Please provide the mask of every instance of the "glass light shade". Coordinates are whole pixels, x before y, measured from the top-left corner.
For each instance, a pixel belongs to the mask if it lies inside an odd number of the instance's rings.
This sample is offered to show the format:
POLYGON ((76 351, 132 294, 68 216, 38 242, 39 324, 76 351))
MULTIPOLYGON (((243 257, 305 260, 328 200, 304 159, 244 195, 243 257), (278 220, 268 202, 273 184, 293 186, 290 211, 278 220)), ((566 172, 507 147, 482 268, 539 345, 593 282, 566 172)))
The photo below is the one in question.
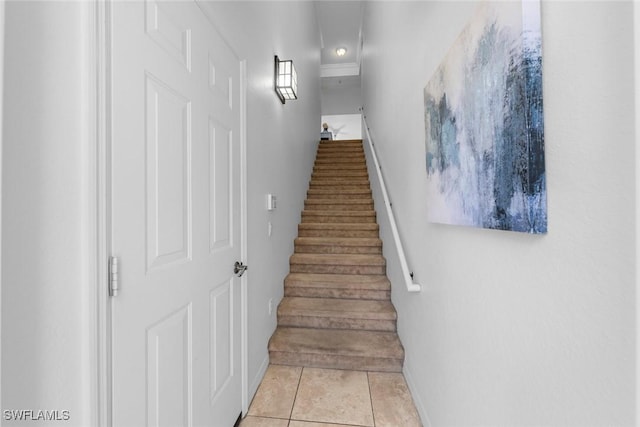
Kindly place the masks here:
POLYGON ((275 78, 275 89, 282 103, 286 100, 292 100, 297 99, 297 74, 292 60, 279 60, 276 55, 275 60, 276 75, 275 78))

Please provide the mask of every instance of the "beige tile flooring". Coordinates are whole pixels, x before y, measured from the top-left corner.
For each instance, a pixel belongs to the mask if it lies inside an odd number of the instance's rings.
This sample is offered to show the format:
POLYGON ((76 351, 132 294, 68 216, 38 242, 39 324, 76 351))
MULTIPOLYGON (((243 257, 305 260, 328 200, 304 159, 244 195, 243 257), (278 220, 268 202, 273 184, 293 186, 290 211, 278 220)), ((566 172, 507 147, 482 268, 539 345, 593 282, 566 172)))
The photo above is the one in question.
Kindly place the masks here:
POLYGON ((294 367, 270 365, 249 409, 247 416, 241 423, 240 427, 332 427, 353 426, 376 427, 420 427, 421 423, 402 374, 294 367))

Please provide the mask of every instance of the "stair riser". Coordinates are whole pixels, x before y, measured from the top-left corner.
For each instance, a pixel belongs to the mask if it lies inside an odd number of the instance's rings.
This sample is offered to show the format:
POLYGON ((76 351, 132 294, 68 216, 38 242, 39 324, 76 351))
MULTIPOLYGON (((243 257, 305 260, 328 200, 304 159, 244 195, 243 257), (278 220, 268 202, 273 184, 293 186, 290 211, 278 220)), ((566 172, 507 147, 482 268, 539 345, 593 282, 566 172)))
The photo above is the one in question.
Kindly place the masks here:
POLYGON ((310 188, 324 188, 325 190, 353 188, 367 190, 371 189, 369 181, 358 179, 352 179, 336 178, 334 179, 315 179, 310 182, 310 188))
MULTIPOLYGON (((356 191, 365 192, 371 190, 370 184, 355 184, 348 182, 341 182, 337 181, 331 182, 324 181, 319 183, 316 183, 312 181, 308 187, 312 190, 320 190, 326 192, 337 194, 344 194, 343 191, 356 191)), ((347 201, 358 198, 355 197, 350 197, 343 199, 347 201)), ((335 204, 343 204, 339 201, 335 204)))
POLYGON ((305 210, 334 210, 339 211, 344 210, 369 211, 373 211, 373 200, 365 201, 361 199, 307 199, 304 203, 305 210))
POLYGON ((346 152, 326 152, 324 153, 320 153, 316 155, 315 162, 322 161, 327 161, 331 162, 336 161, 351 161, 366 164, 366 157, 364 153, 346 152))
POLYGON ((364 152, 361 148, 360 150, 348 151, 337 150, 332 152, 333 151, 320 150, 322 151, 317 152, 316 159, 320 158, 331 157, 333 158, 338 157, 345 157, 362 159, 366 159, 364 152))
POLYGON ((359 178, 368 180, 368 173, 365 171, 343 171, 336 170, 332 171, 317 172, 311 174, 311 179, 319 178, 317 179, 328 178, 359 178))
POLYGON ((314 205, 318 206, 321 205, 347 205, 351 206, 362 205, 364 206, 373 204, 373 198, 371 197, 362 196, 360 197, 330 198, 316 197, 309 199, 308 197, 305 201, 305 204, 314 205))
POLYGON ((353 174, 344 173, 346 174, 322 173, 315 173, 311 175, 310 182, 319 181, 327 181, 336 180, 347 181, 370 182, 366 173, 356 172, 353 174))
POLYGON ((362 166, 366 166, 365 162, 361 160, 357 160, 346 158, 348 159, 342 158, 338 158, 334 159, 316 159, 314 166, 334 165, 339 166, 345 165, 362 166))
POLYGON ((358 151, 363 152, 364 148, 362 144, 343 144, 339 145, 335 144, 320 144, 318 147, 317 152, 335 151, 340 152, 358 151))
POLYGON ((378 224, 360 224, 356 226, 352 224, 326 224, 300 223, 298 226, 298 231, 299 237, 354 237, 377 238, 379 237, 379 228, 378 224), (314 233, 319 233, 321 234, 312 236, 304 234, 309 232, 314 233), (360 236, 352 233, 361 234, 367 234, 360 236))
POLYGON ((396 320, 360 319, 340 319, 324 317, 292 315, 282 314, 278 313, 278 326, 314 328, 333 329, 367 330, 371 331, 392 332, 396 332, 396 320))
POLYGON ((321 149, 333 148, 334 149, 347 149, 356 148, 363 149, 363 145, 361 141, 351 140, 332 140, 328 141, 324 141, 319 143, 318 148, 321 149))
POLYGON ((295 253, 304 253, 327 254, 369 254, 378 255, 382 254, 382 248, 378 246, 348 246, 326 245, 303 245, 295 244, 294 249, 295 253))
POLYGON ((313 172, 330 171, 345 171, 350 170, 363 171, 367 171, 366 165, 362 164, 343 164, 339 165, 327 163, 322 163, 324 164, 317 165, 313 167, 313 172))
POLYGON ((368 178, 368 174, 366 170, 362 169, 349 169, 345 170, 337 169, 328 169, 324 170, 313 172, 312 176, 322 177, 323 176, 337 177, 350 176, 359 176, 363 177, 368 178))
POLYGON ((299 229, 298 236, 301 237, 353 237, 372 238, 376 238, 380 235, 378 230, 370 230, 328 229, 299 229))
POLYGON ((350 180, 354 180, 365 181, 369 182, 369 178, 367 172, 362 170, 361 171, 353 170, 347 171, 331 170, 324 171, 314 171, 311 176, 311 181, 320 180, 331 180, 335 179, 350 180))
POLYGON ((327 182, 317 183, 311 182, 308 188, 313 190, 336 191, 370 191, 371 188, 369 184, 363 184, 341 183, 331 183, 327 182))
POLYGON ((310 179, 310 185, 327 184, 332 184, 339 183, 351 185, 369 185, 370 181, 366 175, 361 176, 337 175, 331 175, 315 176, 313 173, 310 179))
POLYGON ((302 216, 303 222, 315 222, 312 220, 316 219, 320 222, 327 223, 325 222, 341 223, 364 222, 368 223, 377 221, 375 211, 357 210, 359 211, 333 211, 309 209, 302 212, 302 216))
POLYGON ((311 175, 311 178, 320 178, 324 177, 339 178, 356 178, 368 180, 368 174, 365 168, 356 167, 348 169, 335 169, 328 167, 321 167, 319 168, 314 168, 311 175))
POLYGON ((355 357, 319 354, 297 353, 270 351, 270 363, 276 365, 300 366, 322 368, 365 371, 386 372, 402 372, 403 359, 394 359, 363 357, 355 357))
POLYGON ((350 265, 310 264, 290 264, 290 273, 305 273, 328 274, 346 274, 355 275, 359 274, 372 275, 382 275, 386 274, 386 266, 350 265))
POLYGON ((364 150, 361 148, 353 147, 342 149, 343 150, 332 148, 322 148, 317 151, 316 158, 346 156, 362 158, 366 158, 364 150))
POLYGON ((340 289, 321 287, 303 287, 289 286, 285 284, 284 293, 285 297, 298 297, 321 298, 334 298, 353 299, 376 300, 390 300, 390 291, 355 289, 340 289))
POLYGON ((315 161, 322 160, 331 160, 329 161, 338 160, 348 160, 357 161, 365 163, 367 162, 366 156, 363 151, 358 152, 350 151, 352 152, 330 151, 322 151, 316 154, 315 161))
POLYGON ((361 203, 356 203, 326 204, 309 202, 305 202, 305 209, 310 210, 340 211, 371 211, 373 208, 373 203, 369 203, 365 204, 361 203))
POLYGON ((354 162, 364 164, 366 164, 366 158, 364 154, 356 153, 349 153, 335 152, 333 153, 321 153, 316 155, 315 162, 354 162))
POLYGON ((327 215, 307 214, 303 213, 302 218, 302 223, 318 223, 333 224, 337 223, 348 224, 371 224, 376 222, 375 216, 355 216, 327 215))
POLYGON ((356 199, 373 198, 370 190, 355 191, 331 190, 311 190, 307 192, 307 199, 342 199, 346 200, 351 198, 356 199))
POLYGON ((357 142, 353 141, 351 142, 347 142, 332 140, 332 142, 321 142, 318 146, 318 150, 336 149, 341 150, 363 150, 364 148, 362 142, 357 142))
POLYGON ((310 183, 334 181, 340 181, 346 183, 354 183, 358 185, 365 184, 369 184, 370 182, 368 175, 358 173, 358 175, 349 175, 345 174, 343 175, 324 172, 320 174, 313 173, 310 178, 310 183))

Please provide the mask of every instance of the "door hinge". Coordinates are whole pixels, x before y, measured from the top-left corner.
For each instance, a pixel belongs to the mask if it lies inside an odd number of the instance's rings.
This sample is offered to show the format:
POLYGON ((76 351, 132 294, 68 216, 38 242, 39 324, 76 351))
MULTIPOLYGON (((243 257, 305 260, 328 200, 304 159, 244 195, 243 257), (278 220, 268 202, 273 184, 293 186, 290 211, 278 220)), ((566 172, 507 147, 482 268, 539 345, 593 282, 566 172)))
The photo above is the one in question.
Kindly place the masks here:
POLYGON ((113 297, 117 296, 119 291, 119 261, 118 257, 111 256, 109 260, 109 295, 113 297))

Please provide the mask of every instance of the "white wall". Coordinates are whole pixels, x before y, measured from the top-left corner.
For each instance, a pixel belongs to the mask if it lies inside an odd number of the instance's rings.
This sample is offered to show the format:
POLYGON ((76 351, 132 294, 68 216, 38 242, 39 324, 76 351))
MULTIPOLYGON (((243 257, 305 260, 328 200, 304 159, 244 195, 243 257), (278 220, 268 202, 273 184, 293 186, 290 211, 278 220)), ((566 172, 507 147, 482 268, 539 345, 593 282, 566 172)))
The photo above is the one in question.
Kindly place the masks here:
MULTIPOLYGON (((3 114, 3 102, 4 64, 4 39, 5 17, 5 2, 0 2, 0 28, 4 29, 0 31, 0 195, 2 195, 2 158, 3 136, 2 128, 3 114)), ((0 243, 0 308, 1 308, 2 280, 2 268, 1 245, 0 243)), ((2 401, 2 368, 0 362, 0 408, 3 408, 2 401)), ((2 237, 2 230, 1 226, 2 222, 2 197, 0 196, 0 242, 2 237)), ((2 344, 0 339, 0 359, 2 352, 2 344)), ((1 333, 1 314, 0 316, 0 337, 1 333)))
POLYGON ((393 287, 392 297, 399 314, 399 330, 406 352, 406 371, 425 425, 504 426, 632 426, 635 420, 636 302, 634 284, 636 272, 636 164, 634 146, 634 35, 632 2, 544 2, 542 6, 544 71, 544 93, 549 234, 538 236, 426 223, 423 88, 474 11, 476 2, 368 2, 365 8, 363 66, 363 98, 367 120, 379 155, 411 268, 424 288, 420 294, 407 294, 387 239, 384 246, 393 287))
MULTIPOLYGON (((636 145, 636 167, 635 171, 636 177, 636 228, 635 232, 636 236, 636 258, 640 252, 640 185, 638 184, 640 177, 640 83, 636 77, 635 97, 636 131, 635 135, 636 145)), ((640 369, 638 369, 638 361, 640 358, 640 310, 637 309, 640 307, 640 292, 637 291, 640 289, 640 268, 636 267, 636 394, 636 422, 640 422, 640 369)), ((634 2, 634 21, 635 43, 635 68, 636 76, 640 69, 640 2, 634 2)))
POLYGON ((359 114, 362 105, 361 90, 361 80, 360 76, 342 76, 338 77, 326 77, 321 79, 321 115, 359 114))
MULTIPOLYGON (((73 426, 90 425, 91 373, 90 346, 96 331, 91 329, 90 308, 95 302, 90 297, 94 284, 87 267, 90 263, 87 227, 89 208, 86 170, 88 144, 93 144, 95 136, 88 132, 87 124, 92 121, 87 81, 89 76, 88 39, 86 23, 87 5, 80 2, 59 3, 6 2, 3 132, 2 197, 2 409, 68 410, 73 426)), ((2 425, 32 425, 28 422, 4 421, 4 412, 2 425)))
POLYGON ((275 310, 284 293, 283 281, 289 270, 288 260, 293 251, 293 242, 295 238, 319 137, 318 120, 320 116, 320 34, 315 18, 315 10, 312 2, 236 2, 213 1, 203 4, 222 33, 241 58, 247 60, 248 106, 248 133, 247 137, 248 165, 248 304, 249 386, 250 398, 255 392, 268 361, 267 343, 276 326, 275 310), (273 55, 277 55, 282 59, 293 59, 298 74, 299 98, 282 105, 273 90, 273 55), (277 209, 271 213, 266 210, 266 196, 269 192, 277 195, 277 209), (273 298, 273 314, 268 314, 268 300, 273 298), (272 224, 273 233, 270 238, 267 233, 269 220, 272 224))

